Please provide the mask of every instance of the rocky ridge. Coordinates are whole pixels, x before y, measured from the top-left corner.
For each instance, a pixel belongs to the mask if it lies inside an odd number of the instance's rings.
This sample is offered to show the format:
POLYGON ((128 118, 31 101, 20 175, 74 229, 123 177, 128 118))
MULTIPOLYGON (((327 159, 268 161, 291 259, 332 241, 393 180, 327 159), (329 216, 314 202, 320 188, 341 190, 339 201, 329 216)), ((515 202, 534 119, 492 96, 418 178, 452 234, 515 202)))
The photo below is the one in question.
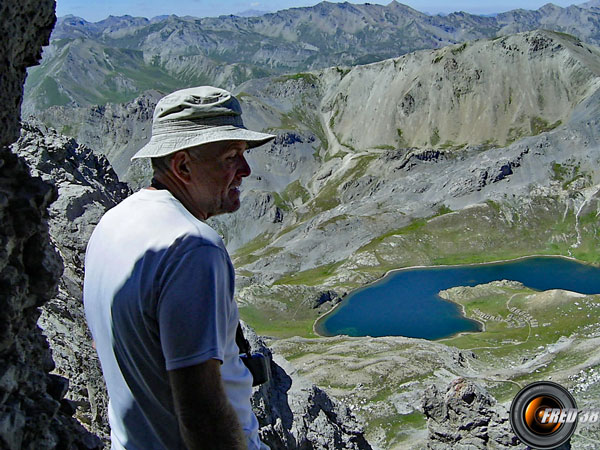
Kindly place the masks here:
POLYGON ((84 430, 71 416, 73 412, 68 401, 64 397, 69 383, 64 378, 50 373, 54 367, 47 341, 36 324, 40 313, 38 307, 54 296, 61 271, 60 261, 49 242, 47 208, 56 196, 55 190, 41 179, 32 177, 24 161, 10 152, 8 146, 17 139, 19 132, 19 110, 27 67, 36 64, 40 58, 42 45, 46 45, 55 20, 53 1, 26 1, 6 3, 1 6, 2 18, 0 28, 5 36, 0 54, 3 64, 0 70, 0 94, 5 106, 0 113, 0 238, 3 243, 0 255, 0 282, 2 286, 2 309, 0 318, 0 447, 8 449, 101 448, 98 439, 84 430))
POLYGON ((84 255, 88 239, 104 212, 128 196, 130 192, 126 184, 119 182, 105 157, 96 154, 89 148, 78 144, 74 139, 65 137, 37 122, 23 122, 21 129, 21 136, 12 147, 13 151, 25 160, 32 174, 50 184, 58 193, 58 197, 49 207, 49 233, 64 268, 59 284, 57 295, 44 305, 38 322, 49 341, 55 364, 55 372, 69 379, 69 388, 67 397, 76 409, 76 417, 94 433, 106 440, 111 436, 107 421, 107 396, 100 367, 85 320, 82 301, 84 255))
POLYGON ((157 102, 165 95, 157 90, 151 90, 143 93, 131 101, 122 104, 118 103, 109 103, 103 106, 77 107, 66 106, 52 107, 36 113, 35 117, 66 135, 73 137, 79 142, 85 143, 97 152, 106 156, 120 179, 127 182, 131 188, 135 190, 146 186, 151 176, 152 168, 145 160, 138 160, 132 163, 130 159, 134 153, 149 141, 151 136, 153 112, 157 102))
MULTIPOLYGON (((551 181, 551 166, 544 171, 526 162, 540 157, 540 151, 530 152, 533 147, 555 151, 554 140, 544 133, 555 129, 558 141, 578 139, 566 124, 578 115, 594 115, 585 102, 598 86, 600 70, 598 51, 577 40, 550 32, 532 32, 493 40, 472 42, 435 51, 422 51, 391 60, 344 70, 332 69, 311 73, 248 82, 238 88, 247 127, 280 134, 274 143, 248 153, 254 174, 244 182, 243 213, 215 221, 226 237, 233 251, 262 234, 266 239, 284 229, 294 229, 272 246, 272 251, 293 242, 311 248, 298 248, 298 253, 312 256, 293 266, 274 265, 262 257, 255 269, 264 269, 266 263, 284 272, 306 269, 345 258, 386 230, 409 223, 411 218, 430 216, 444 205, 454 210, 501 195, 519 194, 526 186, 525 166, 532 173, 526 173, 543 184, 551 181), (327 247, 317 250, 336 230, 331 221, 361 235, 353 235, 342 256, 324 256, 327 247), (418 174, 438 167, 440 175, 422 178, 418 174), (378 204, 378 221, 371 220, 373 204, 378 204), (250 222, 236 220, 249 215, 256 219, 250 222), (429 95, 430 87, 435 90, 436 96, 429 95), (526 137, 542 133, 537 139, 526 137), (322 235, 312 237, 317 229, 322 235)), ((129 173, 124 170, 127 159, 148 140, 151 101, 142 108, 146 112, 126 118, 127 127, 111 126, 118 135, 115 140, 128 144, 117 149, 111 133, 97 133, 96 128, 106 129, 119 107, 126 112, 140 104, 138 100, 121 107, 110 106, 111 113, 96 114, 96 108, 75 109, 83 125, 76 133, 82 141, 108 151, 120 174, 137 186, 147 183, 149 172, 132 166, 129 173)), ((67 108, 52 108, 42 114, 43 119, 60 129, 69 125, 67 108)), ((542 158, 560 164, 569 158, 564 150, 542 158)), ((270 259, 288 258, 273 251, 270 259)), ((117 124, 127 114, 117 113, 117 124)))
POLYGON ((600 53, 596 47, 588 46, 577 40, 548 31, 537 31, 489 40, 465 43, 430 52, 418 52, 385 62, 352 68, 332 90, 327 86, 321 105, 323 118, 341 150, 413 147, 452 149, 478 145, 504 147, 519 139, 552 129, 565 122, 576 105, 589 96, 600 86, 600 53), (366 79, 373 89, 364 89, 366 79))
POLYGON ((216 18, 199 18, 170 16, 151 19, 112 16, 98 23, 89 23, 80 18, 70 16, 59 19, 50 47, 46 49, 41 67, 31 71, 26 88, 27 96, 24 108, 29 113, 54 105, 68 104, 78 106, 131 100, 147 89, 158 89, 167 92, 192 85, 211 84, 232 88, 249 79, 334 66, 364 64, 398 56, 420 49, 433 49, 461 42, 544 28, 572 34, 591 44, 599 44, 596 31, 600 18, 598 9, 573 6, 562 8, 549 4, 536 11, 515 10, 489 17, 473 15, 461 12, 443 16, 429 16, 393 0, 389 5, 323 2, 311 7, 289 9, 257 17, 224 16, 216 18))
POLYGON ((130 157, 150 139, 152 117, 157 101, 165 95, 155 90, 149 90, 129 102, 123 104, 112 103, 84 108, 65 107, 61 108, 50 108, 35 115, 45 123, 52 124, 63 135, 74 137, 79 142, 84 142, 97 152, 106 156, 111 163, 111 167, 122 178, 131 164, 130 157))

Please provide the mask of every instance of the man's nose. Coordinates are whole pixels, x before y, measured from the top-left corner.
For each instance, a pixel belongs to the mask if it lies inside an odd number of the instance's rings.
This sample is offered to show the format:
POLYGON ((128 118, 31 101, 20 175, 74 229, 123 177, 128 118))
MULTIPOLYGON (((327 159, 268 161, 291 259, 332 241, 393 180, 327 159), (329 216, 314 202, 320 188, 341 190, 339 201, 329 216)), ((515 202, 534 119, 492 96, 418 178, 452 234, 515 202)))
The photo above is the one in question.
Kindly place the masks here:
POLYGON ((238 170, 238 174, 242 177, 246 177, 250 175, 251 173, 251 169, 244 155, 241 155, 240 160, 240 167, 238 170))

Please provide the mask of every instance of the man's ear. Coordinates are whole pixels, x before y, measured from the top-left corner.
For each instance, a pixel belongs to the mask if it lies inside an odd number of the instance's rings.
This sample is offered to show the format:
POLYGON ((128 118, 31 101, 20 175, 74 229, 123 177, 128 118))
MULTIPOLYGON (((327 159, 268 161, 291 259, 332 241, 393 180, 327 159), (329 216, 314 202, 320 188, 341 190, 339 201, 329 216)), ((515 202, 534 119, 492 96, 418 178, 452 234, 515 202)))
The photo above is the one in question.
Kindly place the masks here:
POLYGON ((170 167, 171 171, 176 178, 185 184, 189 184, 191 181, 191 176, 190 167, 191 159, 188 153, 184 151, 179 151, 174 154, 170 161, 170 167))

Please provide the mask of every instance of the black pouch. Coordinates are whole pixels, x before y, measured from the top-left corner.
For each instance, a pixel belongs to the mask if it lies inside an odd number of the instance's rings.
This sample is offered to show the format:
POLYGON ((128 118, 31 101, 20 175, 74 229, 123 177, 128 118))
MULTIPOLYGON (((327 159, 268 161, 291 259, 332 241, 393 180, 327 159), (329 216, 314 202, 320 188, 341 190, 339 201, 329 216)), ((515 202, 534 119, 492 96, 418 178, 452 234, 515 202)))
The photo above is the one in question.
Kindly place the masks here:
POLYGON ((253 387, 258 386, 270 380, 271 373, 270 368, 270 364, 267 358, 263 355, 259 353, 251 354, 251 350, 249 342, 245 338, 240 324, 238 322, 238 327, 236 333, 236 342, 240 350, 240 358, 253 376, 253 387))
POLYGON ((241 359, 251 373, 253 377, 253 387, 258 386, 269 381, 270 379, 270 365, 268 359, 263 355, 259 353, 249 355, 245 354, 240 355, 241 359))

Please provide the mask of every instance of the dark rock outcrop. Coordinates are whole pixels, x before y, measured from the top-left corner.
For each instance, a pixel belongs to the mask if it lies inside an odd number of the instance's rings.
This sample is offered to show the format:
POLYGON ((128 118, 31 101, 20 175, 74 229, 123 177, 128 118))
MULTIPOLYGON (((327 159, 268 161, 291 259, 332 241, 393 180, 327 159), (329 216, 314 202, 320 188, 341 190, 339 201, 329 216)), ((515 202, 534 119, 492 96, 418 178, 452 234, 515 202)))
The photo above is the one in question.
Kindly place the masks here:
POLYGON ((104 156, 95 154, 90 148, 79 144, 73 139, 65 137, 37 122, 25 122, 22 126, 20 139, 12 146, 13 151, 25 159, 33 175, 37 176, 57 189, 59 198, 49 207, 49 231, 64 268, 57 295, 43 306, 39 323, 50 343, 56 368, 55 372, 68 378, 70 385, 67 397, 77 409, 76 416, 91 431, 105 439, 109 438, 107 415, 107 396, 100 367, 86 323, 82 305, 83 265, 86 246, 93 229, 105 212, 125 198, 130 192, 126 184, 120 182, 104 156))
POLYGON ((495 399, 480 386, 463 378, 457 378, 448 387, 445 392, 439 391, 437 387, 432 385, 425 391, 423 401, 423 410, 428 420, 427 425, 429 434, 427 447, 431 449, 473 449, 494 448, 499 449, 520 447, 525 448, 519 442, 511 429, 506 408, 497 404, 495 399))
POLYGON ((71 416, 72 410, 68 401, 64 399, 67 383, 64 378, 48 373, 55 367, 47 343, 36 323, 40 314, 38 307, 54 295, 61 270, 60 260, 50 245, 47 221, 47 207, 56 196, 55 189, 38 178, 32 178, 24 162, 7 148, 18 136, 19 112, 27 67, 36 64, 41 56, 41 47, 47 43, 55 18, 53 1, 24 0, 19 2, 3 2, 0 7, 3 44, 0 49, 0 95, 4 106, 0 111, 0 241, 0 282, 2 297, 0 316, 0 448, 14 449, 83 448, 98 448, 99 441, 83 429, 71 416))
POLYGON ((342 300, 340 296, 336 291, 330 290, 325 290, 327 291, 320 292, 317 297, 313 301, 313 305, 312 303, 313 308, 317 308, 321 306, 326 303, 330 303, 330 306, 340 302, 342 300))
POLYGON ((248 327, 244 325, 244 334, 250 343, 254 353, 261 353, 269 359, 271 370, 271 381, 262 385, 256 389, 251 400, 259 422, 261 439, 273 449, 301 450, 324 449, 372 449, 363 434, 362 428, 357 420, 347 407, 335 401, 319 388, 296 375, 285 359, 273 355, 260 338, 248 327))

